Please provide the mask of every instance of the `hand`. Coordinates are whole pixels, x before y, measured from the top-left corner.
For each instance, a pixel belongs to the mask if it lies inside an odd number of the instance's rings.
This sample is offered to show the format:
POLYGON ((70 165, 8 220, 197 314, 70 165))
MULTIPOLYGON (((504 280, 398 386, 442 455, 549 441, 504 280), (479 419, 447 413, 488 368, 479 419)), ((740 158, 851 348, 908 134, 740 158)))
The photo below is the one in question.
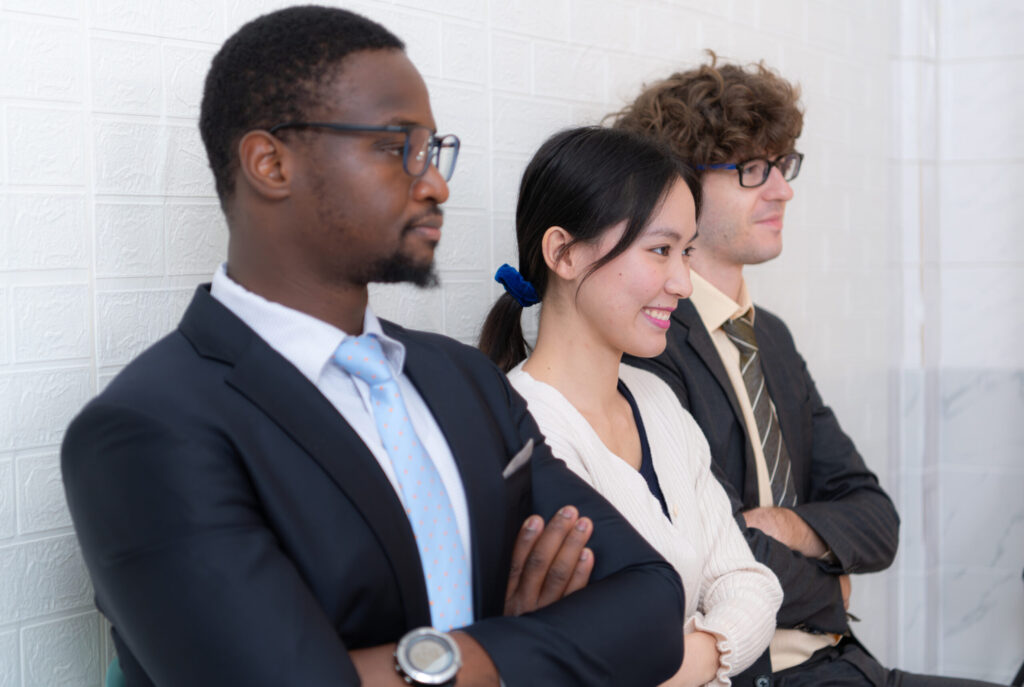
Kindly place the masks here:
POLYGON ((828 549, 816 532, 798 515, 791 509, 771 506, 755 508, 744 512, 743 515, 748 527, 759 529, 769 536, 810 558, 818 558, 825 555, 828 549))
POLYGON ((708 632, 696 631, 684 636, 684 659, 680 670, 671 678, 659 687, 698 687, 710 682, 715 679, 721 660, 716 637, 708 632))
POLYGON ((839 576, 839 580, 844 608, 844 610, 849 610, 849 606, 851 591, 851 581, 849 575, 845 574, 839 576))
POLYGON ((516 616, 544 607, 587 585, 594 563, 593 552, 585 546, 593 531, 593 525, 589 518, 579 516, 574 506, 565 506, 556 513, 546 526, 539 515, 530 516, 524 523, 514 545, 503 614, 516 616))

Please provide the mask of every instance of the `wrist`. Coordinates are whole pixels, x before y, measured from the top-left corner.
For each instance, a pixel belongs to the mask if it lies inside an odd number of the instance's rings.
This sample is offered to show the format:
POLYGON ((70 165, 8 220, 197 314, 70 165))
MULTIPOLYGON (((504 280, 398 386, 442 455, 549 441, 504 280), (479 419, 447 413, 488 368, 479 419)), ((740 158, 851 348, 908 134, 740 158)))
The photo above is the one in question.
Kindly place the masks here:
POLYGON ((697 631, 685 636, 684 642, 684 659, 683 668, 694 683, 702 685, 715 680, 720 664, 720 655, 717 644, 717 637, 712 633, 705 631, 697 631))
POLYGON ((462 665, 461 651, 456 641, 448 634, 429 627, 421 627, 406 633, 398 643, 393 653, 395 670, 404 682, 415 687, 453 687, 458 673, 462 665))

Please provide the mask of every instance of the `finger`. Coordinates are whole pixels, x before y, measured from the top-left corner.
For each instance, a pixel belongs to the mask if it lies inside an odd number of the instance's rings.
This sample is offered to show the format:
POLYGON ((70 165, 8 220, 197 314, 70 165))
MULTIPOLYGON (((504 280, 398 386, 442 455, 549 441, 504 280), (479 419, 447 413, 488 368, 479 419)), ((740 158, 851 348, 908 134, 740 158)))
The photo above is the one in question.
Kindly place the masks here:
POLYGON ((527 557, 531 551, 544 527, 543 519, 537 515, 531 515, 524 522, 515 541, 512 553, 510 570, 506 594, 506 601, 512 596, 518 587, 522 571, 527 557))
POLYGON ((591 574, 594 566, 594 556, 592 550, 585 547, 582 551, 564 594, 566 596, 587 586, 591 574))
POLYGON ((583 551, 593 531, 592 522, 587 518, 579 518, 563 541, 549 568, 538 596, 538 606, 545 606, 563 597, 578 565, 583 551))
POLYGON ((573 530, 578 518, 578 511, 572 506, 564 506, 547 523, 525 560, 518 585, 518 592, 524 599, 526 603, 535 606, 540 592, 565 539, 573 530))

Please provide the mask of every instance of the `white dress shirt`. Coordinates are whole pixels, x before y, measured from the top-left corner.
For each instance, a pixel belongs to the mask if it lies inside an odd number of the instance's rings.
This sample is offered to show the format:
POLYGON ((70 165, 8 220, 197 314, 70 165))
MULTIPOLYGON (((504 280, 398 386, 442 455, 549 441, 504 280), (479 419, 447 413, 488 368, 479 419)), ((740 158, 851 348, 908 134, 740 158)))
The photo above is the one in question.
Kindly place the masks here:
MULTIPOLYGON (((334 352, 348 334, 334 326, 304 313, 265 299, 245 289, 226 274, 226 265, 222 264, 213 276, 211 294, 312 382, 356 432, 376 459, 401 501, 402 497, 391 460, 381 440, 371 408, 370 389, 365 381, 351 375, 332 362, 334 352)), ((449 496, 466 556, 471 559, 469 515, 465 492, 453 455, 441 430, 419 392, 404 372, 405 347, 402 343, 386 335, 374 313, 367 306, 362 333, 372 333, 378 337, 394 378, 398 384, 417 435, 437 469, 449 496)))

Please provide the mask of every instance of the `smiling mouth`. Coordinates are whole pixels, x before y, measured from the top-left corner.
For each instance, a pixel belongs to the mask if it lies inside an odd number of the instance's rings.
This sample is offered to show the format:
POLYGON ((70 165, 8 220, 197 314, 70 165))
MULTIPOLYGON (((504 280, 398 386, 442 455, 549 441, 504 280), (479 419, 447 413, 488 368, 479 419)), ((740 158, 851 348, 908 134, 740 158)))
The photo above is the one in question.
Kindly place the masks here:
POLYGON ((673 310, 649 308, 643 308, 642 311, 645 316, 656 326, 663 329, 668 329, 672 312, 673 310))

